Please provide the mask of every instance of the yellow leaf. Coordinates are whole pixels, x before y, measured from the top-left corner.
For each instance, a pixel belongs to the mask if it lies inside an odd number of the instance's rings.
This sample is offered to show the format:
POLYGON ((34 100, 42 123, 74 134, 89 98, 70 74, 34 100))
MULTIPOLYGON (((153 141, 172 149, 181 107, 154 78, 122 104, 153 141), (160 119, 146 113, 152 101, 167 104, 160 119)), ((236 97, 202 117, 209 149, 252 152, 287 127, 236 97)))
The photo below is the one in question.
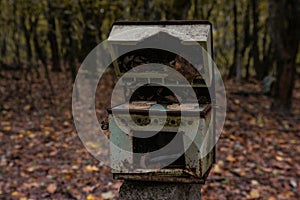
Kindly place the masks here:
POLYGON ((87 200, 95 200, 95 197, 93 195, 89 194, 86 199, 87 200))
POLYGON ((99 168, 98 167, 93 165, 94 166, 89 165, 85 167, 85 171, 88 172, 100 171, 99 170, 99 168))
POLYGON ((214 166, 213 171, 216 173, 221 173, 222 171, 219 165, 218 164, 214 166))
POLYGON ((52 183, 53 184, 49 184, 47 187, 47 191, 52 194, 53 193, 57 190, 57 188, 56 184, 52 183))
POLYGON ((4 126, 3 129, 5 131, 10 131, 11 130, 11 126, 4 126))
POLYGON ((256 189, 252 189, 250 192, 250 198, 259 198, 260 196, 260 194, 258 190, 256 189))
POLYGON ((114 194, 113 193, 109 191, 110 192, 102 193, 101 195, 103 199, 113 199, 114 198, 114 194))
POLYGON ((230 139, 235 140, 236 140, 236 137, 234 135, 230 134, 229 137, 230 139))
POLYGON ((13 196, 18 196, 20 194, 16 191, 15 191, 10 194, 13 196))

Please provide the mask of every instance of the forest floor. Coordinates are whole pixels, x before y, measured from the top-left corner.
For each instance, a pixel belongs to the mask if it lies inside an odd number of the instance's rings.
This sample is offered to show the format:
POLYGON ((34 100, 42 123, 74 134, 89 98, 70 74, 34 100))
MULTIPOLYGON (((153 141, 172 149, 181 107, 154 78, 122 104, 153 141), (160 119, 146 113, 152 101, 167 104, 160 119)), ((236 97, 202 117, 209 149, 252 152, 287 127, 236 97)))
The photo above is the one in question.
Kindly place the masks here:
MULTIPOLYGON (((33 77, 32 73, 27 75, 26 81, 23 73, 16 71, 1 71, 4 78, 0 78, 0 199, 86 199, 91 200, 118 199, 118 191, 122 183, 121 181, 113 180, 109 167, 102 165, 87 152, 77 134, 73 124, 71 109, 72 84, 69 76, 64 73, 50 74, 54 90, 52 95, 49 85, 44 77, 39 78, 33 77)), ((300 82, 298 81, 294 92, 293 105, 293 115, 286 115, 270 111, 272 98, 262 95, 260 83, 255 81, 237 83, 233 81, 226 81, 227 97, 227 116, 223 132, 217 144, 217 151, 216 163, 209 175, 206 184, 202 187, 203 199, 300 199, 300 82)))

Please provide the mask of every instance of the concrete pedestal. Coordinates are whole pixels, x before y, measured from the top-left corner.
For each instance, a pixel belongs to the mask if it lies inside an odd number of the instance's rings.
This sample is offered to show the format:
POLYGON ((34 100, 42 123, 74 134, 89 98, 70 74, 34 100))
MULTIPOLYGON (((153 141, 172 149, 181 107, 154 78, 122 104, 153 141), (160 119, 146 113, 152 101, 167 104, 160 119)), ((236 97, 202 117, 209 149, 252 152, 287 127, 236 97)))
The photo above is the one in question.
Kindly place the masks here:
POLYGON ((124 181, 120 189, 119 196, 119 200, 201 200, 201 191, 200 193, 201 185, 199 184, 194 184, 172 183, 152 182, 134 181, 124 181))

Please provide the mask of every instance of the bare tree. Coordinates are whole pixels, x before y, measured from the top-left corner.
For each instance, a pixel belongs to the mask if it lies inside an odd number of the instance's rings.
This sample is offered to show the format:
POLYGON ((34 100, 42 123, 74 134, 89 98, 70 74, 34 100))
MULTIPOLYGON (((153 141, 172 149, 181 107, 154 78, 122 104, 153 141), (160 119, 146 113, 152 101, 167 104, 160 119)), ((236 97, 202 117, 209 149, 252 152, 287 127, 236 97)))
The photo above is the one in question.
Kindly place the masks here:
POLYGON ((55 14, 54 12, 56 8, 55 9, 54 3, 50 0, 48 0, 48 11, 46 15, 47 16, 48 24, 48 37, 50 44, 51 50, 52 70, 55 71, 61 71, 60 58, 59 50, 56 33, 56 23, 55 14))
POLYGON ((299 26, 299 2, 296 0, 269 0, 269 10, 270 20, 269 20, 271 39, 274 46, 274 59, 276 67, 276 81, 274 89, 275 98, 272 108, 278 111, 289 112, 291 111, 292 97, 295 79, 296 69, 295 61, 299 46, 299 37, 300 33, 299 26))

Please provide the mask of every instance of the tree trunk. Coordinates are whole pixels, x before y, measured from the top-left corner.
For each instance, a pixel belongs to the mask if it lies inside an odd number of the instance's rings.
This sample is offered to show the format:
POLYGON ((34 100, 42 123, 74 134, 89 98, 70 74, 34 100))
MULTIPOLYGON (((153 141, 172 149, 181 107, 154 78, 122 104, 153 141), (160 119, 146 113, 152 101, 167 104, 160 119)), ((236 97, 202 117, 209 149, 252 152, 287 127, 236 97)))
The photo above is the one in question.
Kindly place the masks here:
POLYGON ((53 10, 55 10, 53 6, 51 1, 49 0, 48 3, 49 8, 47 20, 48 20, 48 39, 50 43, 51 52, 52 58, 51 56, 52 64, 52 71, 57 71, 55 72, 61 71, 60 58, 58 44, 56 34, 56 28, 55 19, 54 15, 53 10))
POLYGON ((245 69, 246 67, 246 72, 245 79, 248 80, 249 80, 250 76, 250 63, 252 55, 252 49, 251 49, 248 54, 247 63, 245 69))
POLYGON ((147 18, 149 20, 150 13, 149 8, 149 1, 147 0, 143 0, 143 17, 146 21, 147 18))
POLYGON ((269 0, 270 22, 270 29, 271 39, 274 45, 275 49, 274 55, 274 59, 276 66, 276 79, 274 95, 274 101, 272 107, 274 110, 282 112, 290 112, 292 107, 292 97, 295 79, 296 67, 295 63, 296 57, 298 51, 300 30, 299 29, 299 3, 295 0, 269 0))
MULTIPOLYGON (((37 26, 38 20, 37 17, 33 23, 34 24, 33 33, 33 39, 36 55, 37 53, 37 59, 40 59, 45 70, 45 76, 48 81, 48 82, 52 96, 50 97, 54 96, 54 89, 51 80, 47 64, 47 58, 45 50, 46 49, 41 47, 41 46, 39 42, 40 41, 37 33, 37 26)), ((44 47, 46 45, 42 44, 43 46, 44 47)))
MULTIPOLYGON (((247 5, 246 10, 244 17, 243 32, 243 47, 241 50, 241 58, 242 60, 245 56, 245 53, 247 49, 250 45, 251 40, 250 31, 250 4, 248 1, 247 5)), ((246 72, 245 76, 246 80, 249 80, 249 71, 251 56, 251 48, 248 54, 247 60, 247 64, 245 66, 246 72)))
POLYGON ((273 68, 271 68, 272 64, 272 57, 271 52, 272 48, 272 44, 270 41, 269 43, 267 42, 268 32, 268 27, 266 23, 265 27, 263 41, 263 50, 262 48, 263 57, 262 61, 263 65, 263 77, 265 77, 269 75, 269 71, 273 68))
POLYGON ((188 12, 191 6, 191 0, 174 0, 172 1, 172 5, 171 9, 173 9, 167 13, 167 19, 179 20, 183 20, 187 18, 188 12))
POLYGON ((256 77, 258 80, 262 80, 263 79, 262 70, 263 72, 262 67, 260 63, 259 53, 258 44, 258 26, 259 18, 257 8, 257 0, 252 0, 252 12, 253 22, 252 41, 252 47, 253 65, 256 73, 256 77))
POLYGON ((7 46, 6 37, 4 37, 1 42, 1 59, 0 57, 1 60, 0 61, 3 62, 4 62, 4 58, 6 57, 7 53, 7 46))
POLYGON ((65 58, 68 64, 69 68, 71 72, 72 80, 74 83, 76 76, 76 58, 75 53, 77 48, 76 47, 75 42, 72 36, 72 32, 75 31, 72 26, 73 16, 74 15, 70 12, 71 13, 65 13, 63 14, 64 22, 62 25, 62 34, 66 36, 66 40, 64 45, 66 46, 65 58))
POLYGON ((237 4, 236 0, 234 0, 233 3, 233 11, 234 21, 233 19, 234 27, 234 48, 233 63, 231 67, 230 68, 229 74, 229 78, 231 78, 237 75, 238 73, 236 72, 240 72, 239 57, 240 59, 239 52, 238 34, 237 16, 237 4))
POLYGON ((19 17, 17 14, 17 6, 15 1, 13 4, 13 28, 12 39, 14 43, 14 51, 15 57, 14 55, 13 61, 16 66, 21 68, 22 67, 21 65, 20 46, 20 37, 16 35, 18 35, 20 31, 20 24, 18 22, 20 18, 19 17))
POLYGON ((26 47, 26 52, 27 58, 26 67, 24 75, 26 80, 28 80, 28 75, 31 75, 30 70, 31 72, 32 63, 32 55, 31 40, 31 31, 27 28, 26 24, 26 20, 24 16, 21 16, 21 17, 20 21, 23 32, 25 37, 26 47))
POLYGON ((194 8, 193 19, 197 19, 198 17, 198 0, 194 0, 194 8))
POLYGON ((94 8, 91 5, 87 4, 79 3, 83 19, 85 22, 85 24, 83 30, 83 36, 81 42, 81 46, 79 58, 79 62, 82 62, 92 49, 97 46, 97 35, 101 35, 101 33, 98 33, 98 29, 99 31, 101 27, 100 24, 95 25, 95 21, 97 20, 93 20, 95 16, 92 9, 94 8))

